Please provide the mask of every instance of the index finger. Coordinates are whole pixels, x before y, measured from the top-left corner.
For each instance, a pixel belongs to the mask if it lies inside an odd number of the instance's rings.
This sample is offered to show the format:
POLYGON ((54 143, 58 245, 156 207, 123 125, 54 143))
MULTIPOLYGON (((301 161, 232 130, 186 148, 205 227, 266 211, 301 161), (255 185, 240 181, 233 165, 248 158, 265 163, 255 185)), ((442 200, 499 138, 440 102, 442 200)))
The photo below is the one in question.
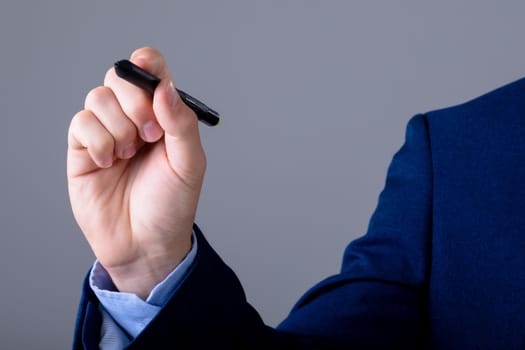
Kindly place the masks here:
POLYGON ((157 50, 151 47, 144 47, 136 50, 132 53, 129 60, 143 69, 156 76, 162 80, 167 80, 165 79, 173 80, 169 71, 167 64, 163 55, 157 50))

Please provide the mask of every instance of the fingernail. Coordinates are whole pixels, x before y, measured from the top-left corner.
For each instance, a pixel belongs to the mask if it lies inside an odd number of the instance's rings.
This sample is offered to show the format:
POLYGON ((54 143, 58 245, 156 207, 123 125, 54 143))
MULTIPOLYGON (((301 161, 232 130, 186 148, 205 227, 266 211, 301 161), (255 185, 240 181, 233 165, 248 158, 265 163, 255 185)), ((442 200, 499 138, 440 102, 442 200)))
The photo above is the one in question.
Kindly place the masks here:
POLYGON ((132 57, 131 60, 136 63, 141 62, 141 64, 139 64, 149 71, 154 70, 152 71, 156 71, 158 66, 158 60, 148 55, 140 54, 132 57))
POLYGON ((177 104, 178 100, 178 94, 175 89, 173 82, 174 81, 170 81, 168 88, 169 99, 169 103, 172 108, 177 104))
POLYGON ((135 153, 135 148, 134 143, 131 143, 124 147, 124 148, 122 151, 122 158, 124 159, 128 159, 132 157, 135 153))
POLYGON ((113 157, 111 156, 108 157, 102 160, 101 165, 102 168, 108 168, 112 166, 113 161, 113 157))
POLYGON ((143 135, 142 135, 144 140, 149 142, 153 142, 157 140, 161 137, 162 133, 162 131, 160 127, 156 122, 152 121, 147 121, 143 126, 142 131, 143 135))

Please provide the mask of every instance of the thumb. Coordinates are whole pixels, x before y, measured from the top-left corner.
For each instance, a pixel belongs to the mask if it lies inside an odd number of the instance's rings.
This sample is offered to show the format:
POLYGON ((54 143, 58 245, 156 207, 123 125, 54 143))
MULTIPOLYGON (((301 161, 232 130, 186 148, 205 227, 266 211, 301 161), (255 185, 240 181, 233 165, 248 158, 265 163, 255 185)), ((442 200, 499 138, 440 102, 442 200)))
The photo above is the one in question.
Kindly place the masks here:
POLYGON ((197 115, 183 102, 175 88, 173 81, 168 78, 162 80, 156 89, 153 100, 153 107, 158 123, 164 131, 166 153, 171 166, 179 175, 191 177, 196 176, 203 175, 205 164, 205 158, 203 148, 201 143, 197 115))

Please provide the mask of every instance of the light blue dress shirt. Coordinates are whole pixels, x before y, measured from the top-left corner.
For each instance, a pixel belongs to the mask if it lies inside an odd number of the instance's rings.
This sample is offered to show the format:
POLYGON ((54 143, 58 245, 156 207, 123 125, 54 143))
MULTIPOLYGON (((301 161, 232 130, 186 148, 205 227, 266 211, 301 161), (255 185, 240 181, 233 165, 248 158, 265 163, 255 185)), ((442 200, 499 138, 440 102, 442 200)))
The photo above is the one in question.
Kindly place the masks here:
POLYGON ((123 349, 133 339, 138 336, 149 323, 158 313, 178 286, 194 260, 197 252, 197 241, 194 234, 192 248, 186 257, 166 278, 153 288, 145 302, 133 293, 118 292, 109 275, 102 265, 96 260, 91 270, 89 279, 90 285, 100 302, 100 310, 102 317, 101 335, 99 346, 101 350, 123 349))

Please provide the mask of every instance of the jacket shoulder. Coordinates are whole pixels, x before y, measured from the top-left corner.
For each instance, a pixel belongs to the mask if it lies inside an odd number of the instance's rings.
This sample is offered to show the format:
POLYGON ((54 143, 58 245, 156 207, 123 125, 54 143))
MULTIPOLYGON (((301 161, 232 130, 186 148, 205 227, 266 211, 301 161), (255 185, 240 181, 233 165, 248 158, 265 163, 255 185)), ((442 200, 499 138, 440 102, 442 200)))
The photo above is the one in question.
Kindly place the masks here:
POLYGON ((500 87, 463 103, 425 113, 430 122, 434 124, 452 122, 452 119, 459 123, 458 118, 473 122, 480 122, 484 119, 494 120, 500 117, 515 117, 519 115, 525 115, 525 78, 523 78, 500 87))

